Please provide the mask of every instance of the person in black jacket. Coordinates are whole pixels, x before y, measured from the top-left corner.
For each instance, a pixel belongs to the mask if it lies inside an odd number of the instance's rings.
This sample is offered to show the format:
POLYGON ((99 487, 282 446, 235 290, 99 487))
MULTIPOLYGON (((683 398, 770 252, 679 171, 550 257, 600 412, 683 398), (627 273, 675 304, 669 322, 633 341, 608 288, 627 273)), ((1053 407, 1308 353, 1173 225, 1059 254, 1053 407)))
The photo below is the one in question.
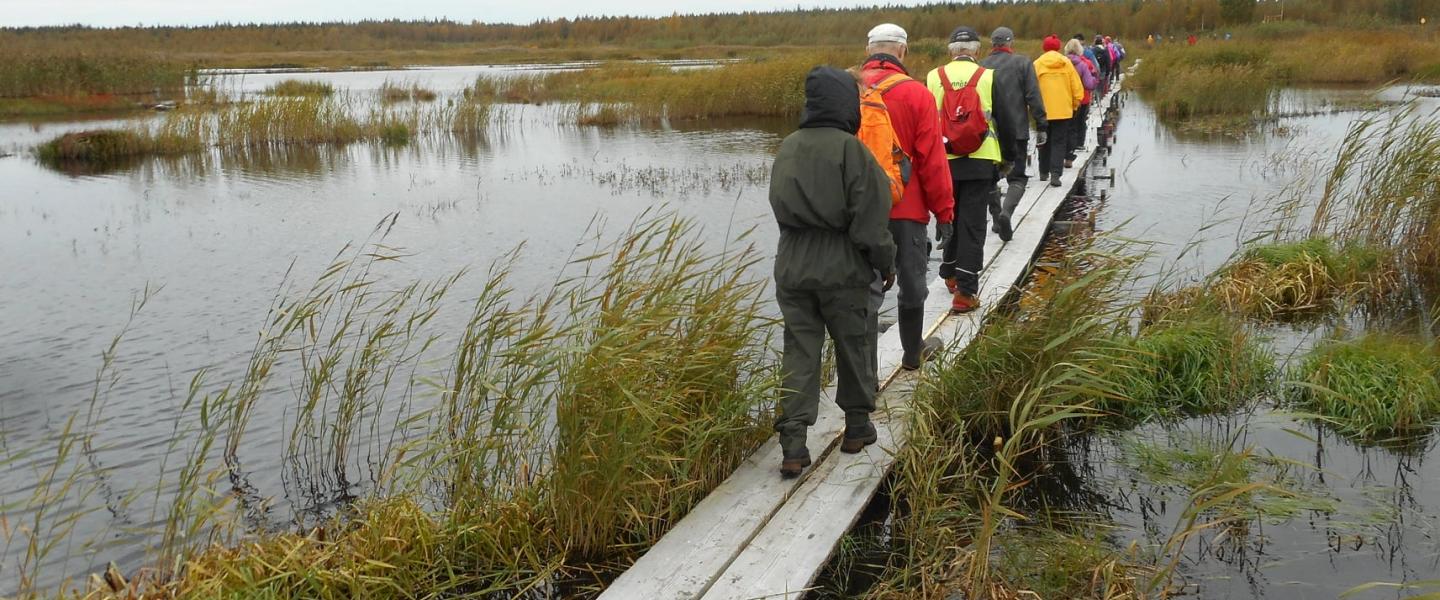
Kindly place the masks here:
POLYGON ((1108 92, 1113 66, 1111 63, 1111 56, 1103 36, 1097 34, 1092 49, 1098 67, 1100 71, 1100 85, 1097 86, 1096 91, 1097 98, 1095 103, 1098 104, 1098 96, 1102 96, 1108 92))
POLYGON ((995 70, 995 87, 1004 90, 996 96, 995 117, 997 121, 1006 121, 1008 130, 1018 137, 1012 146, 1019 155, 1004 158, 1010 164, 1007 176, 1008 187, 1002 203, 998 185, 989 200, 989 209, 993 222, 992 229, 1003 241, 1009 241, 1013 234, 1011 217, 1027 187, 1028 179, 1026 168, 1028 157, 1030 123, 1034 121, 1039 137, 1039 143, 1043 146, 1047 122, 1045 109, 1033 63, 1028 57, 1013 52, 1014 33, 1009 27, 998 27, 992 34, 992 47, 990 55, 980 62, 981 66, 995 70))

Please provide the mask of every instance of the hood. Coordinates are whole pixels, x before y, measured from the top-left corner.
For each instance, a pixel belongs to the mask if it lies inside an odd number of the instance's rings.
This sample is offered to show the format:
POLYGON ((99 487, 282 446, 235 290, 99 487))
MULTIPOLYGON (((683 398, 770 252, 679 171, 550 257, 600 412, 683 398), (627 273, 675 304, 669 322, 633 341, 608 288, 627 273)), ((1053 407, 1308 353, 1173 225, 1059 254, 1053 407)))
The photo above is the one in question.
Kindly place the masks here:
POLYGON ((1057 52, 1053 51, 1049 51, 1041 55, 1034 63, 1036 68, 1037 72, 1047 72, 1057 70, 1062 70, 1068 68, 1073 68, 1072 64, 1069 59, 1057 52))
POLYGON ((801 118, 800 128, 817 128, 826 127, 840 129, 852 134, 858 131, 860 123, 860 107, 858 86, 853 76, 842 70, 826 66, 815 67, 807 76, 805 84, 805 105, 801 118))

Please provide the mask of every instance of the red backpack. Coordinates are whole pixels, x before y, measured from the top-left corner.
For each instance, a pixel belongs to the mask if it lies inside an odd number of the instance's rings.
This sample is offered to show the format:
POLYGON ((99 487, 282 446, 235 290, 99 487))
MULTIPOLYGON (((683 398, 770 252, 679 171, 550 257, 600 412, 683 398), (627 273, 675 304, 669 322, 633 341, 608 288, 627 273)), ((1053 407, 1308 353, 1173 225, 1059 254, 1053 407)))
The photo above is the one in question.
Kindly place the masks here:
POLYGON ((942 133, 945 139, 945 147, 949 153, 959 156, 967 156, 979 150, 989 133, 989 126, 977 88, 978 83, 986 69, 978 66, 968 83, 962 88, 955 88, 949 79, 946 68, 942 66, 938 70, 944 93, 942 108, 942 133))

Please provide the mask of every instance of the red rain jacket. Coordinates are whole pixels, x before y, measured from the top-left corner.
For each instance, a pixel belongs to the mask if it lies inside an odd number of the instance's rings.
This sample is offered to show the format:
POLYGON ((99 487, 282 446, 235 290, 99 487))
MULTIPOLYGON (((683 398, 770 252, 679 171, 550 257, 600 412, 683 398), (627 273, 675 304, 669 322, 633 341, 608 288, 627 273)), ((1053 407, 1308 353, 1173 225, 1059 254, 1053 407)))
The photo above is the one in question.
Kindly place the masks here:
MULTIPOLYGON (((890 219, 929 223, 933 213, 939 223, 952 223, 954 218, 954 205, 952 180, 942 139, 941 126, 936 100, 923 81, 912 80, 898 84, 884 94, 883 99, 900 145, 912 161, 912 174, 900 202, 892 208, 890 219)), ((866 85, 872 85, 892 73, 905 73, 901 66, 891 60, 872 58, 862 66, 862 79, 866 85)))

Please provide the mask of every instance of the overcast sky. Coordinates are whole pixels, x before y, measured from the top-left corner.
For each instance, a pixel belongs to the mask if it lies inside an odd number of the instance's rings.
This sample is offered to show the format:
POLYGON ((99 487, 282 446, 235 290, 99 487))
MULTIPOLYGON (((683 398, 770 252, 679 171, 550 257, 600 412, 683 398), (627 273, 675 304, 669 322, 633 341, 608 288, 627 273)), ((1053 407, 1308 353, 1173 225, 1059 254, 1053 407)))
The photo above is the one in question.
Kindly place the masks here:
POLYGON ((81 23, 94 26, 145 25, 193 25, 228 22, 344 21, 397 18, 403 19, 444 18, 465 22, 471 21, 528 23, 539 19, 604 14, 667 15, 677 11, 684 13, 787 9, 799 6, 807 8, 870 5, 879 1, 811 0, 786 2, 781 0, 706 0, 681 2, 662 0, 506 0, 188 0, 0 0, 0 26, 25 26, 81 23))

